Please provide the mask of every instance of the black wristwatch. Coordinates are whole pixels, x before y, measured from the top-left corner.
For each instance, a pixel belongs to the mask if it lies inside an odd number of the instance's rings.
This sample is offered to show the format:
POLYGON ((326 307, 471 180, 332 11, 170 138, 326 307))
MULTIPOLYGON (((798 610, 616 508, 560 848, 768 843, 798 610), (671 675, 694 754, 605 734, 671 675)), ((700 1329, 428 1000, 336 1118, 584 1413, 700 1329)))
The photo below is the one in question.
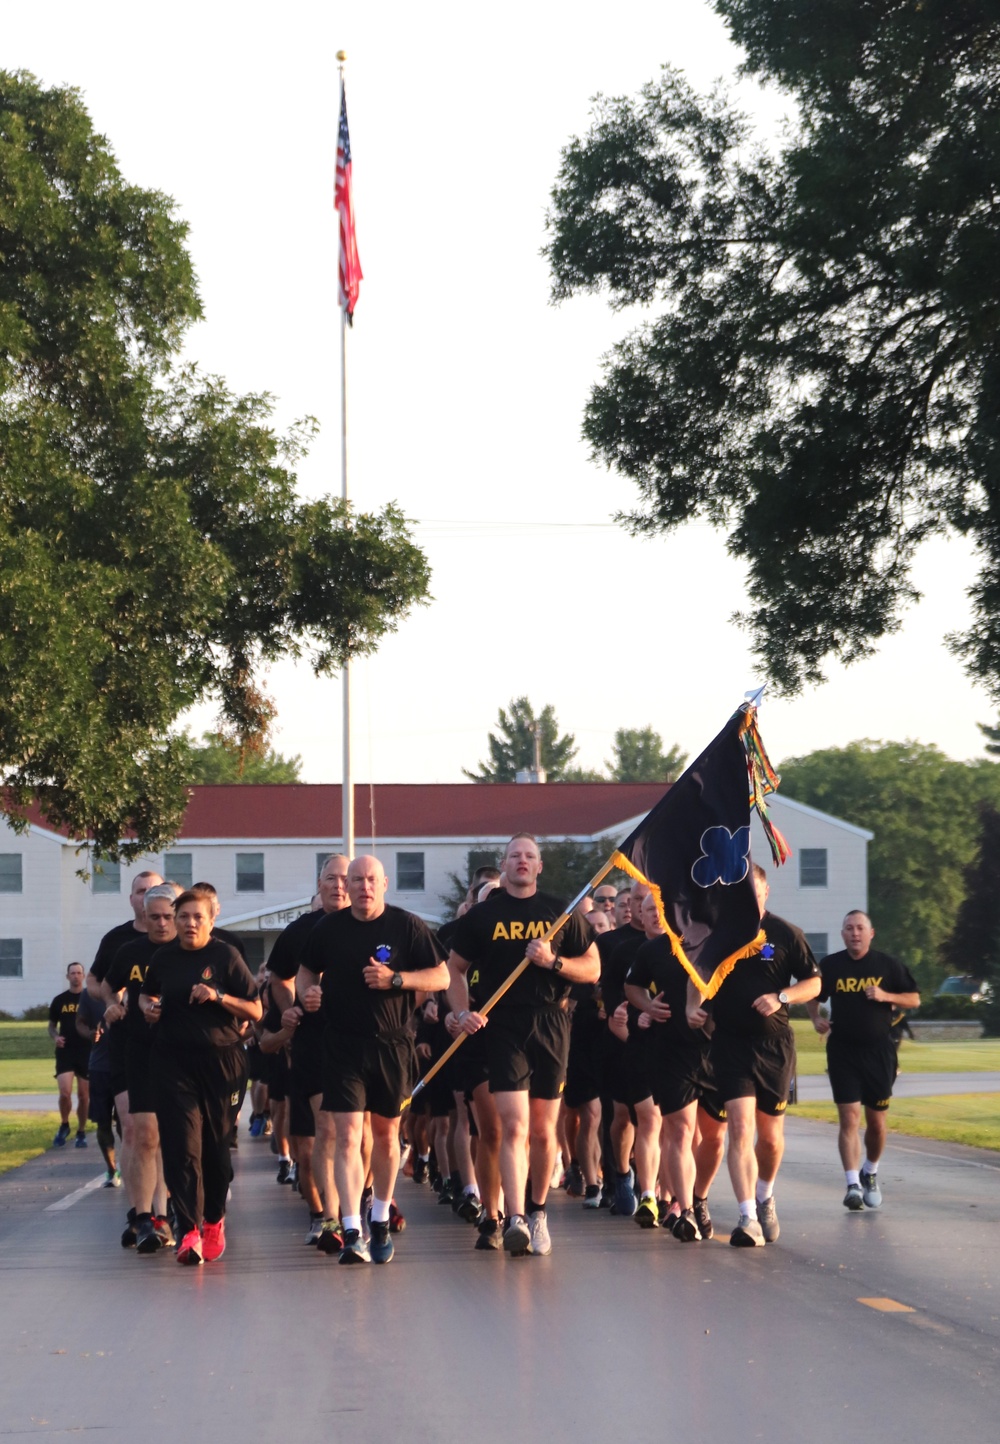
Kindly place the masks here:
POLYGON ((216 986, 215 989, 215 1000, 217 1004, 222 1005, 224 994, 220 988, 216 986))
POLYGON ((563 961, 561 957, 558 956, 553 959, 552 970, 559 973, 563 968, 563 961))
POLYGON ((397 972, 392 974, 391 983, 391 987, 396 990, 402 989, 403 985, 403 979, 401 973, 397 972))

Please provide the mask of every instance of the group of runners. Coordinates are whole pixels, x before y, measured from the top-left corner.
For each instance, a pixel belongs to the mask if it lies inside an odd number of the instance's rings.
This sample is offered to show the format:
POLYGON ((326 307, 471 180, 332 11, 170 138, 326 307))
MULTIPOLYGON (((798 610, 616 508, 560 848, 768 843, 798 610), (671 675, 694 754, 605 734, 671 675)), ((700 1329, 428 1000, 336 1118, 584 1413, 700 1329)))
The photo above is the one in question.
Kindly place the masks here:
MULTIPOLYGON (((394 1198, 401 1162, 418 1183, 430 1178, 442 1203, 473 1228, 471 1247, 516 1256, 551 1253, 547 1200, 551 1189, 562 1187, 586 1209, 603 1209, 691 1244, 714 1236, 709 1194, 725 1156, 738 1214, 730 1244, 761 1247, 780 1236, 774 1188, 784 1149, 784 1119, 796 1066, 789 1007, 804 1003, 818 1032, 825 1034, 849 1211, 882 1206, 878 1170, 896 1067, 892 1011, 918 1006, 917 987, 904 965, 873 949, 871 919, 855 910, 843 920, 844 949, 817 963, 800 929, 767 911, 767 876, 753 866, 765 944, 735 966, 708 1003, 674 955, 647 885, 601 886, 572 914, 540 887, 544 863, 536 838, 523 832, 509 841, 500 868, 479 869, 456 918, 433 931, 420 917, 386 902, 387 875, 375 856, 327 858, 312 909, 287 926, 254 979, 235 939, 218 928, 216 889, 200 883, 186 891, 148 871, 132 881, 133 919, 105 935, 86 981, 80 964, 70 965, 67 990, 51 1005, 62 1122, 55 1143, 69 1137, 71 1081, 91 1075, 89 1105, 107 1165, 107 1186, 124 1185, 129 1209, 121 1244, 145 1255, 170 1247, 189 1266, 222 1258, 237 1116, 251 1078, 251 1137, 268 1131, 278 1160, 276 1180, 297 1189, 310 1215, 304 1241, 345 1264, 388 1263, 405 1222, 394 1198), (525 957, 528 964, 489 1010, 482 1008, 525 957), (420 1072, 433 1074, 408 1107, 420 1072), (459 1036, 463 1042, 439 1069, 435 1065, 459 1036)), ((85 1143, 87 1094, 80 1082, 77 1144, 85 1143)))

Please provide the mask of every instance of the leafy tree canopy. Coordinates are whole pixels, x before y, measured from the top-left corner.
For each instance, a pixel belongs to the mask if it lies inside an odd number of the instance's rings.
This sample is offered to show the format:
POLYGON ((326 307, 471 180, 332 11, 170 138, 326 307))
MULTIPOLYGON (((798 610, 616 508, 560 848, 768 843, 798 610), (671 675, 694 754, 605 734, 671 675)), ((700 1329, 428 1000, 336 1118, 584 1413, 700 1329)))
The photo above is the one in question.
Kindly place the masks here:
POLYGON ((825 657, 850 662, 871 653, 915 596, 909 564, 924 538, 951 530, 975 540, 982 567, 969 589, 974 616, 968 632, 951 640, 970 672, 1000 700, 1000 283, 995 262, 1000 236, 1000 15, 988 0, 830 0, 714 0, 746 54, 746 72, 781 85, 797 105, 798 122, 776 155, 754 148, 749 126, 721 91, 700 97, 669 67, 634 99, 597 97, 591 132, 566 146, 552 198, 548 251, 555 299, 604 290, 613 308, 644 304, 658 313, 614 348, 585 410, 584 432, 596 456, 637 483, 641 506, 626 520, 635 531, 663 532, 698 517, 727 531, 729 551, 746 563, 750 605, 744 616, 762 664, 781 691, 820 680, 825 657))
POLYGON ((932 991, 947 970, 940 960, 941 945, 951 936, 966 887, 964 872, 976 852, 980 802, 1000 807, 1000 767, 989 761, 966 763, 952 760, 935 747, 912 742, 886 743, 865 740, 785 760, 779 768, 782 794, 871 830, 875 838, 869 846, 869 910, 877 934, 876 945, 908 962, 923 990, 932 991))
POLYGON ((949 973, 971 974, 989 979, 993 988, 993 996, 986 1005, 979 1005, 975 1015, 983 1018, 987 1035, 1000 1036, 1000 810, 984 803, 979 810, 980 829, 977 850, 964 873, 965 895, 957 915, 954 930, 941 951, 942 966, 949 973))
POLYGON ((286 757, 276 751, 260 736, 242 745, 239 740, 221 731, 205 731, 199 743, 184 734, 188 745, 188 757, 186 765, 186 779, 190 784, 295 783, 301 780, 301 756, 286 757))
POLYGON ((571 734, 560 735, 554 708, 547 704, 537 715, 527 697, 512 698, 508 710, 500 708, 498 712, 498 732, 488 734, 489 760, 480 764, 476 773, 463 768, 464 775, 474 782, 514 782, 518 771, 533 768, 535 753, 535 728, 540 728, 540 750, 541 764, 551 781, 567 780, 571 762, 577 751, 575 739, 571 734))
POLYGON ((274 712, 257 679, 264 664, 305 653, 319 672, 339 668, 348 654, 369 651, 428 591, 429 570, 398 509, 359 514, 335 500, 299 501, 293 468, 313 428, 307 422, 285 437, 270 429, 270 397, 233 395, 222 382, 176 362, 184 331, 202 314, 183 224, 167 196, 128 185, 74 90, 43 88, 29 75, 0 73, 0 772, 4 787, 0 807, 17 823, 34 797, 51 821, 92 842, 98 855, 131 857, 166 846, 183 816, 189 748, 171 729, 184 709, 208 696, 219 700, 222 726, 243 745, 265 734, 274 712))
POLYGON ((612 759, 608 764, 609 780, 617 782, 642 782, 673 781, 683 770, 688 756, 675 744, 664 753, 662 736, 649 727, 639 729, 620 728, 614 734, 612 759))

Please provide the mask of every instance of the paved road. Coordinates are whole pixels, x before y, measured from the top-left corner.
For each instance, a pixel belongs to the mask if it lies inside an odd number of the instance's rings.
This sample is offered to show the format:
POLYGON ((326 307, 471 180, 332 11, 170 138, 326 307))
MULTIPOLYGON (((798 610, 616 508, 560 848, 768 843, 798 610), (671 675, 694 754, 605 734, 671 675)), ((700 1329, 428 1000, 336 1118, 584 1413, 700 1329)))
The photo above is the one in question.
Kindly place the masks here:
MULTIPOLYGON (((959 1093, 1000 1093, 1000 1072, 909 1073, 905 1071, 899 1075, 894 1088, 894 1095, 898 1097, 926 1096, 959 1093)), ((0 1110, 57 1111, 56 1095, 54 1090, 48 1093, 26 1094, 0 1094, 0 1110)), ((801 1075, 798 1080, 799 1096, 802 1101, 828 1101, 830 1097, 829 1081, 825 1073, 818 1075, 801 1075)))
MULTIPOLYGON (((224 1261, 197 1271, 178 1268, 169 1254, 143 1260, 119 1248, 122 1195, 96 1188, 73 1199, 74 1191, 97 1177, 97 1153, 51 1152, 0 1181, 0 1297, 3 1301, 0 1437, 59 1437, 90 1429, 119 1444, 146 1436, 172 1444, 241 1444, 301 1437, 346 1444, 399 1436, 409 1444, 643 1438, 698 1444, 762 1439, 771 1444, 835 1444, 873 1435, 883 1444, 989 1437, 1000 1403, 1000 1156, 944 1144, 892 1141, 882 1172, 886 1206, 880 1213, 846 1214, 830 1127, 792 1118, 780 1191, 781 1241, 763 1251, 732 1250, 723 1240, 690 1247, 559 1197, 550 1216, 556 1251, 547 1260, 474 1253, 471 1232, 408 1180, 397 1195, 411 1222, 391 1266, 345 1269, 305 1248, 302 1204, 276 1185, 267 1144, 242 1143, 230 1217, 230 1247, 224 1261), (914 1311, 883 1313, 858 1302, 885 1297, 914 1311)), ((733 1208, 720 1178, 715 1211, 728 1230, 733 1208)))

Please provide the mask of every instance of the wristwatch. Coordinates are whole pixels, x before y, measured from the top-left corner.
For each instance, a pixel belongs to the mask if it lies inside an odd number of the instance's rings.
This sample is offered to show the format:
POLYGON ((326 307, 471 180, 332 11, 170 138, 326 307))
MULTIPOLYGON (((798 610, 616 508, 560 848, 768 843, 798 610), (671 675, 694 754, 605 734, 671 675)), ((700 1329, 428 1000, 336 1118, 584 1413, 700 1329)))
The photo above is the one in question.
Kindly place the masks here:
POLYGON ((788 993, 784 991, 781 991, 777 994, 779 1003, 783 1006, 789 1005, 790 1001, 788 993))
POLYGON ((222 1004, 224 994, 220 988, 216 986, 215 989, 215 1000, 217 1004, 222 1004))
POLYGON ((392 974, 391 983, 391 987, 396 990, 402 989, 403 985, 403 979, 401 973, 397 972, 392 974))
POLYGON ((557 956, 553 959, 552 970, 556 972, 562 971, 563 966, 563 962, 562 958, 557 956))

